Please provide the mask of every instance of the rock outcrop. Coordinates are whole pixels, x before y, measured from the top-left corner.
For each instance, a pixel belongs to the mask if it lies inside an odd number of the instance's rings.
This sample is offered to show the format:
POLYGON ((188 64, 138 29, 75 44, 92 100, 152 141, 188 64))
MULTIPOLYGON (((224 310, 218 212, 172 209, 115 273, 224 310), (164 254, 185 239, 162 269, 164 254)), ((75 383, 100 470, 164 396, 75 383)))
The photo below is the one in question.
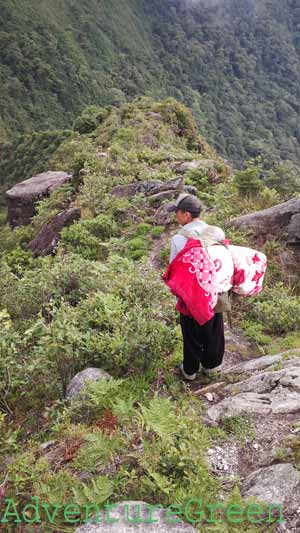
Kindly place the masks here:
POLYGON ((177 173, 184 174, 190 171, 194 170, 198 170, 203 172, 213 181, 218 178, 219 172, 220 162, 210 159, 200 159, 198 160, 189 161, 178 163, 180 164, 176 163, 172 165, 177 173))
POLYGON ((32 251, 34 256, 43 256, 49 254, 53 252, 59 240, 60 236, 61 230, 80 218, 80 209, 74 207, 64 211, 60 213, 54 217, 44 226, 42 228, 34 239, 28 244, 28 248, 32 251))
POLYGON ((79 396, 82 394, 86 386, 90 382, 96 382, 102 380, 108 380, 113 378, 110 375, 110 374, 101 369, 97 368, 87 368, 80 372, 73 377, 67 388, 66 397, 70 400, 79 396))
POLYGON ((161 180, 149 180, 147 181, 138 181, 123 185, 117 185, 111 190, 111 194, 112 194, 118 197, 124 197, 129 198, 134 196, 138 193, 142 193, 145 194, 159 186, 164 184, 161 180))
POLYGON ((110 522, 108 521, 104 511, 100 511, 98 519, 98 524, 89 523, 77 528, 75 533, 155 533, 197 533, 196 529, 169 512, 165 509, 151 509, 151 505, 144 502, 134 501, 118 503, 110 511, 110 522), (112 518, 117 521, 112 522, 112 518))
MULTIPOLYGON (((230 395, 207 410, 208 418, 214 423, 219 422, 221 418, 231 416, 238 416, 244 414, 271 415, 275 415, 295 413, 300 411, 300 362, 299 358, 295 358, 281 370, 261 372, 253 375, 249 378, 225 387, 224 392, 230 395)), ((285 365, 285 361, 281 363, 285 365)))
POLYGON ((35 206, 36 202, 47 196, 57 188, 70 181, 73 176, 65 172, 49 171, 37 175, 27 180, 25 180, 17 184, 6 192, 6 198, 8 210, 8 220, 11 227, 15 227, 28 224, 35 213, 35 206))
POLYGON ((289 503, 290 498, 294 495, 296 490, 298 492, 298 496, 300 496, 300 473, 290 463, 282 463, 259 469, 253 472, 244 480, 242 492, 244 497, 255 497, 259 500, 271 504, 282 504, 289 503))
POLYGON ((287 241, 294 242, 296 240, 300 243, 298 239, 298 234, 300 234, 300 198, 298 197, 264 210, 259 211, 238 217, 229 221, 226 225, 242 229, 251 229, 257 235, 267 234, 276 235, 280 238, 285 234, 287 241))

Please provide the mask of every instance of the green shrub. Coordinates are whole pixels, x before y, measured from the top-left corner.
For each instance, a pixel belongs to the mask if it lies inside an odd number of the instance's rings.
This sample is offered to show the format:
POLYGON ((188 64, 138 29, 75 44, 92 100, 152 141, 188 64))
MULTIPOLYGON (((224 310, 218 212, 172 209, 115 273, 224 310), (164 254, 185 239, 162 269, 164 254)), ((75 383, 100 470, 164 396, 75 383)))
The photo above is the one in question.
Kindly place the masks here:
POLYGON ((34 260, 32 252, 23 250, 20 246, 16 246, 11 252, 5 254, 5 259, 12 272, 16 274, 19 274, 29 268, 29 269, 34 268, 35 264, 35 260, 34 260))
POLYGON ((64 228, 61 233, 61 238, 59 246, 60 248, 65 247, 69 251, 77 253, 86 259, 95 260, 103 260, 107 258, 109 253, 107 248, 95 234, 106 236, 110 232, 116 230, 107 226, 107 219, 100 218, 100 220, 95 222, 93 220, 89 221, 79 221, 74 223, 68 227, 64 228))
POLYGON ((260 191, 264 188, 263 182, 259 179, 260 171, 257 167, 253 167, 242 171, 240 171, 235 175, 234 180, 234 184, 236 185, 239 195, 245 197, 254 197, 258 195, 260 191))
POLYGON ((150 240, 145 237, 137 236, 139 237, 135 237, 127 242, 127 256, 134 260, 138 260, 142 258, 143 256, 147 256, 150 245, 150 240))
POLYGON ((268 333, 278 334, 280 335, 297 329, 300 321, 300 300, 299 296, 293 295, 289 289, 285 287, 282 283, 279 283, 271 288, 266 288, 257 301, 253 305, 250 312, 251 316, 262 324, 264 329, 268 333))
POLYGON ((197 130, 195 121, 191 112, 188 108, 179 102, 172 98, 168 98, 162 102, 155 105, 155 111, 162 114, 171 125, 176 127, 176 133, 187 138, 188 142, 191 143, 196 139, 197 134, 197 130))
POLYGON ((90 106, 85 108, 80 116, 75 119, 73 126, 74 131, 78 131, 81 134, 86 134, 91 132, 95 130, 104 120, 108 115, 108 110, 97 106, 90 106))
POLYGON ((152 227, 150 224, 144 222, 137 225, 136 230, 136 234, 140 236, 147 235, 148 235, 152 227))
POLYGON ((56 189, 47 197, 43 199, 36 203, 36 215, 32 219, 32 224, 36 232, 45 224, 52 218, 60 212, 68 208, 73 196, 75 191, 74 187, 72 183, 67 183, 56 189))
POLYGON ((154 238, 159 238, 164 231, 165 231, 165 227, 163 226, 157 226, 153 228, 152 227, 151 233, 154 238))

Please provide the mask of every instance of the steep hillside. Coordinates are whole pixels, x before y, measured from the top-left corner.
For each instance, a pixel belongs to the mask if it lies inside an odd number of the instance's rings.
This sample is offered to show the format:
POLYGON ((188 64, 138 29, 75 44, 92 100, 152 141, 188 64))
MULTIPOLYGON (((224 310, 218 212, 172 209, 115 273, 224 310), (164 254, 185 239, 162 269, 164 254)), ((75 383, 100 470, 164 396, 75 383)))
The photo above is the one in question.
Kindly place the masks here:
POLYGON ((47 1, 23 0, 19 2, 1 0, 0 41, 1 50, 0 61, 1 94, 0 99, 0 140, 21 131, 69 128, 75 116, 88 104, 117 105, 138 95, 147 94, 158 98, 172 96, 184 102, 192 108, 202 132, 219 152, 238 163, 247 158, 261 155, 268 161, 281 158, 299 162, 299 103, 300 71, 299 32, 300 14, 298 3, 293 0, 261 0, 221 0, 212 2, 205 0, 129 0, 115 1, 94 0, 87 2, 51 0, 47 1))
MULTIPOLYGON (((300 306, 296 283, 292 284, 282 266, 281 248, 277 240, 270 238, 259 247, 268 254, 269 266, 264 291, 259 296, 235 302, 233 317, 234 331, 227 331, 226 374, 221 385, 230 387, 220 394, 208 378, 200 377, 191 389, 178 375, 174 366, 182 361, 182 341, 174 297, 160 279, 169 257, 169 239, 176 228, 172 214, 166 212, 166 205, 184 188, 195 191, 205 204, 204 220, 224 227, 229 218, 273 204, 283 199, 280 194, 259 183, 253 171, 233 177, 230 169, 198 133, 193 117, 183 105, 173 100, 156 102, 146 97, 111 111, 102 123, 88 134, 74 134, 63 141, 48 161, 48 169, 74 171, 74 179, 37 203, 36 214, 28 225, 12 229, 6 224, 2 226, 0 248, 0 518, 5 527, 22 532, 75 532, 75 527, 95 513, 95 507, 126 500, 144 501, 154 505, 183 507, 193 497, 206 504, 239 504, 244 520, 235 524, 223 515, 217 523, 210 521, 209 509, 203 524, 194 520, 192 531, 219 533, 261 533, 262 525, 248 520, 245 524, 248 501, 242 481, 262 463, 282 468, 287 478, 278 490, 297 499, 297 506, 292 512, 288 498, 288 519, 297 523, 299 498, 294 488, 299 475, 299 445, 293 431, 299 431, 298 414, 292 411, 299 400, 298 367, 300 306), (237 394, 237 381, 251 373, 252 387, 256 369, 277 370, 260 380, 262 414, 227 413, 228 403, 238 409, 240 399, 221 398, 237 394), (81 218, 62 230, 51 254, 33 254, 30 244, 60 214, 71 206, 80 210, 81 218), (267 416, 266 395, 272 401, 282 381, 292 415, 267 416), (13 525, 16 515, 5 514, 5 498, 15 499, 19 514, 34 496, 44 506, 38 520, 32 507, 20 514, 23 524, 13 525), (84 376, 76 374, 84 370, 95 380, 80 397, 84 376), (63 509, 68 503, 81 506, 74 519, 74 505, 67 518, 63 509), (291 349, 296 370, 291 365, 290 354, 261 357, 291 349), (209 424, 205 415, 207 408, 214 425, 209 424), (270 439, 277 444, 272 457, 270 439), (257 356, 245 366, 238 364, 257 356)), ((226 235, 237 244, 248 244, 250 237, 232 228, 226 235)), ((270 518, 263 526, 266 533, 275 532, 270 518)), ((269 487, 277 486, 281 476, 275 471, 269 487)), ((240 385, 247 391, 250 386, 247 380, 240 385)))
POLYGON ((0 103, 0 133, 3 139, 10 128, 15 132, 34 129, 60 128, 72 123, 74 117, 86 104, 118 104, 125 99, 124 91, 128 97, 155 91, 154 84, 160 86, 161 70, 155 59, 147 31, 147 25, 141 3, 136 0, 109 1, 97 0, 79 2, 55 0, 46 1, 26 0, 17 3, 12 0, 1 0, 0 39, 1 54, 0 61, 1 98, 0 103))

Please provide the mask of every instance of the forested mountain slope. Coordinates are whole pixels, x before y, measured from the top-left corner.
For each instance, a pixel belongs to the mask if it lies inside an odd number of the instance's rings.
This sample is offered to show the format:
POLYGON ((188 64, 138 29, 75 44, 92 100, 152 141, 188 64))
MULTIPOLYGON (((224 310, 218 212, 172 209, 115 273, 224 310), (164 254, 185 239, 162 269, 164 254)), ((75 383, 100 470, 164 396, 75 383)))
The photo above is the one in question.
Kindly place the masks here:
POLYGON ((0 140, 14 133, 35 129, 40 130, 69 127, 77 114, 88 104, 117 105, 140 94, 150 94, 158 98, 169 95, 185 101, 193 110, 201 130, 218 151, 237 162, 256 155, 299 161, 299 127, 300 57, 299 53, 300 31, 300 8, 295 0, 226 0, 222 1, 144 0, 108 0, 74 1, 0 0, 1 15, 0 26, 0 78, 1 84, 0 107, 0 140))
MULTIPOLYGON (((75 528, 95 515, 95 505, 100 508, 123 501, 144 501, 156 506, 184 505, 194 497, 206 507, 220 501, 228 508, 232 503, 241 507, 242 523, 229 522, 221 509, 220 522, 212 523, 206 514, 191 530, 200 533, 274 533, 274 523, 251 523, 248 519, 247 481, 262 466, 263 501, 268 486, 274 502, 279 493, 286 504, 287 529, 297 531, 300 488, 299 459, 299 324, 300 318, 299 277, 288 276, 283 233, 252 245, 268 255, 268 269, 262 293, 250 298, 236 298, 233 309, 233 330, 226 329, 225 371, 221 383, 199 373, 196 382, 185 384, 174 367, 182 361, 183 347, 178 313, 175 309, 175 298, 160 278, 168 263, 171 237, 178 229, 176 217, 165 210, 182 188, 191 187, 206 205, 201 218, 224 229, 229 219, 285 201, 286 197, 258 181, 253 173, 243 171, 233 176, 227 165, 199 134, 190 111, 174 100, 154 101, 148 97, 112 110, 98 127, 86 134, 70 133, 47 161, 46 169, 66 170, 74 178, 36 203, 36 213, 30 222, 13 229, 2 219, 0 247, 0 516, 4 531, 75 533, 75 528), (75 208, 81 217, 61 230, 58 241, 51 240, 52 254, 33 245, 58 217, 75 208), (80 506, 75 522, 63 510, 73 504, 80 506), (32 509, 37 500, 44 505, 37 523, 32 509), (95 380, 84 391, 83 375, 95 380), (6 502, 16 502, 16 509, 6 512, 6 502), (262 378, 256 369, 267 369, 262 378), (219 419, 225 403, 226 415, 219 419)), ((252 242, 246 233, 229 226, 225 233, 235 244, 248 245, 252 242)), ((20 209, 26 211, 32 199, 23 183, 23 203, 20 209)))

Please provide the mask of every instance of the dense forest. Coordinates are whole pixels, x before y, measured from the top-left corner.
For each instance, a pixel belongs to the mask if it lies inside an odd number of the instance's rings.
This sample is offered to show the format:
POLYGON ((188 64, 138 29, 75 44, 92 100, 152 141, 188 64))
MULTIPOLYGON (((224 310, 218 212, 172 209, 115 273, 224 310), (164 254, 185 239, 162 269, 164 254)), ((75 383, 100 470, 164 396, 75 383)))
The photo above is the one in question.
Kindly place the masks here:
POLYGON ((33 0, 0 0, 0 44, 1 48, 0 67, 1 92, 0 99, 0 141, 5 142, 20 134, 33 130, 44 131, 70 128, 75 117, 88 105, 117 106, 144 93, 159 99, 170 95, 186 103, 193 111, 201 131, 219 152, 239 164, 245 159, 260 156, 267 160, 284 160, 299 161, 300 28, 300 8, 296 0, 227 0, 216 2, 201 1, 157 0, 93 0, 89 1, 33 0))

